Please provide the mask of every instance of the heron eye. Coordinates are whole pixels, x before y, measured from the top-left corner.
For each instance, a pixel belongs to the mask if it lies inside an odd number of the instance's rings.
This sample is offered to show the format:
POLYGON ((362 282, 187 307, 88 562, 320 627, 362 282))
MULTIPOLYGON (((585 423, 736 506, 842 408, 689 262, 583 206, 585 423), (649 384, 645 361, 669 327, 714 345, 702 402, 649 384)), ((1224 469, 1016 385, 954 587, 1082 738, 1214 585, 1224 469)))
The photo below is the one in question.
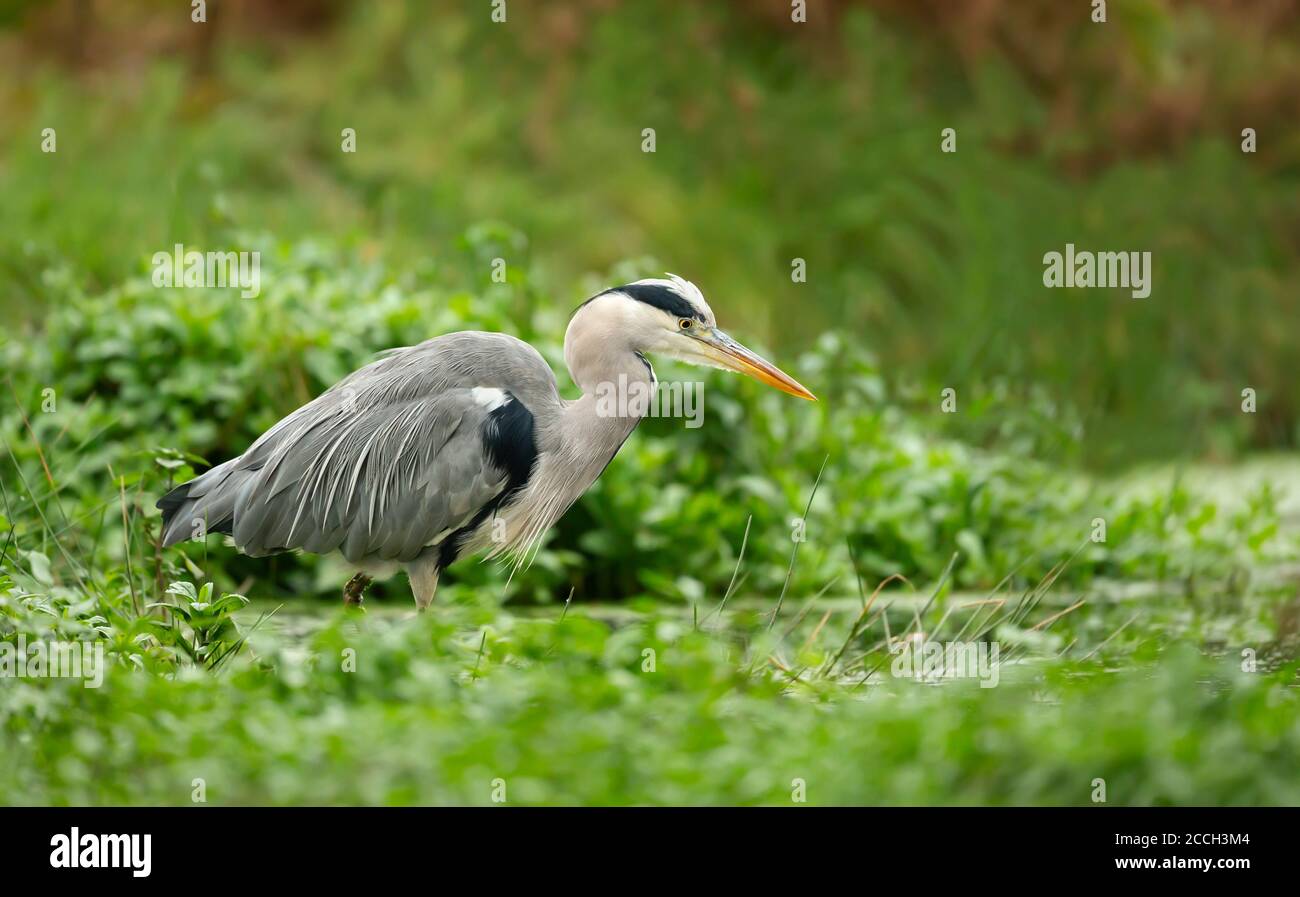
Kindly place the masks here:
POLYGON ((687 318, 679 319, 679 325, 680 329, 685 330, 690 329, 693 325, 692 319, 687 318))

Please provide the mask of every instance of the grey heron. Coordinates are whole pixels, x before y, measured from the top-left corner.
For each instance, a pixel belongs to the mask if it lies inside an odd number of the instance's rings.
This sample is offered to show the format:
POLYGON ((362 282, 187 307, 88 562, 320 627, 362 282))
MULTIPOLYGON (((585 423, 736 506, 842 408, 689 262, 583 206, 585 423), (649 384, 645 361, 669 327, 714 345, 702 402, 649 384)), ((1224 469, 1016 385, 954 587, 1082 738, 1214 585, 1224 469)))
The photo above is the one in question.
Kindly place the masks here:
POLYGON ((170 491, 156 503, 163 513, 163 545, 169 546, 210 533, 228 534, 241 552, 254 557, 295 550, 321 554, 339 553, 356 572, 344 589, 345 603, 358 604, 371 578, 406 570, 418 610, 432 603, 441 571, 458 558, 475 554, 526 559, 545 533, 601 474, 641 419, 641 407, 627 402, 613 415, 596 400, 601 389, 656 388, 648 353, 743 373, 795 396, 816 400, 804 386, 718 329, 714 315, 697 286, 671 274, 665 279, 647 279, 601 291, 573 313, 564 338, 564 360, 582 397, 563 400, 554 373, 537 350, 513 336, 486 332, 455 332, 391 352, 356 371, 270 428, 244 452, 170 491))

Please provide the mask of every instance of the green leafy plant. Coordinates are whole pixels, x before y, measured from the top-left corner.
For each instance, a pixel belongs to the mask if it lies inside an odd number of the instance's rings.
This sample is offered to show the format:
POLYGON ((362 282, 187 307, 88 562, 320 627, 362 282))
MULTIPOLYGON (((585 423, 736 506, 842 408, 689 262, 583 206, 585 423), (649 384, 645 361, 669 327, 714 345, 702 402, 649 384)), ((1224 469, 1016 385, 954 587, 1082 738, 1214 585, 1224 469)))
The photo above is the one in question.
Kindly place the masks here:
POLYGON ((180 648, 192 662, 211 671, 217 670, 244 645, 245 639, 234 618, 234 612, 248 604, 248 599, 242 595, 226 593, 214 599, 214 584, 208 581, 197 588, 190 581, 172 582, 166 593, 177 598, 176 602, 162 602, 149 605, 149 609, 162 609, 170 620, 159 624, 161 629, 170 635, 169 642, 180 648))

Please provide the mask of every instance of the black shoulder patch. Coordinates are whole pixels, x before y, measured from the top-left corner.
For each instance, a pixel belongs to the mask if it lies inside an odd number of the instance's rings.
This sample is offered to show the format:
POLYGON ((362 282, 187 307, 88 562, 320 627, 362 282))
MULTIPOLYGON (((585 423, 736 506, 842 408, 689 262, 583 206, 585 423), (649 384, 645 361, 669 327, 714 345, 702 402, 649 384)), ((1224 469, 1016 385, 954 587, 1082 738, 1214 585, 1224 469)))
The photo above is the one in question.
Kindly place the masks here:
POLYGON ((506 474, 505 488, 476 513, 470 522, 445 539, 441 544, 438 557, 439 569, 444 568, 453 562, 466 541, 482 523, 526 485, 532 474, 538 455, 535 438, 534 418, 528 408, 507 390, 507 400, 489 413, 482 426, 482 441, 490 462, 506 474))
POLYGON ((629 284, 611 290, 625 293, 636 300, 660 309, 679 318, 700 318, 696 308, 676 291, 666 286, 651 283, 649 284, 629 284))
POLYGON ((490 461, 507 474, 506 494, 522 488, 530 478, 538 453, 535 442, 533 414, 514 395, 506 391, 507 400, 491 411, 483 426, 483 439, 490 461))

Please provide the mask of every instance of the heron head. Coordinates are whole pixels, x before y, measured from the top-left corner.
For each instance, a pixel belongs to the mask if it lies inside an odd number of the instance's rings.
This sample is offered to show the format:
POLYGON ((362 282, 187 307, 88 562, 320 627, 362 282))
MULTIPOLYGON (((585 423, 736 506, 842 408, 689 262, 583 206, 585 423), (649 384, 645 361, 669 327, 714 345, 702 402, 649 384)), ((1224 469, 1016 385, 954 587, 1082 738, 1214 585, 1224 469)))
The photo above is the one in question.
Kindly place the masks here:
POLYGON ((691 364, 715 367, 744 374, 789 394, 815 401, 815 396, 793 378, 719 329, 713 312, 696 285, 670 273, 666 279, 645 279, 611 289, 589 300, 589 305, 600 303, 605 314, 618 317, 618 330, 625 334, 633 351, 665 355, 691 364))

